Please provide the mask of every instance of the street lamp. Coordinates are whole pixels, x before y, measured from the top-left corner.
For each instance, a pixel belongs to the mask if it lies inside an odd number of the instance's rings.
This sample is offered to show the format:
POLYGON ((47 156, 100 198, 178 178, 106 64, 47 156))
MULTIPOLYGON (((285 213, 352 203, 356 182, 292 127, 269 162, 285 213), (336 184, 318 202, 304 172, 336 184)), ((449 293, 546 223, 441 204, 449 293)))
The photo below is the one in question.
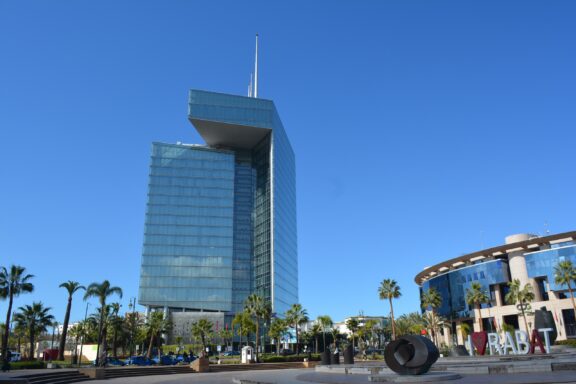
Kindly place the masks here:
POLYGON ((134 351, 134 334, 136 323, 135 310, 136 302, 136 298, 134 297, 130 299, 129 308, 132 312, 132 315, 130 321, 130 350, 129 352, 131 357, 135 354, 134 351))

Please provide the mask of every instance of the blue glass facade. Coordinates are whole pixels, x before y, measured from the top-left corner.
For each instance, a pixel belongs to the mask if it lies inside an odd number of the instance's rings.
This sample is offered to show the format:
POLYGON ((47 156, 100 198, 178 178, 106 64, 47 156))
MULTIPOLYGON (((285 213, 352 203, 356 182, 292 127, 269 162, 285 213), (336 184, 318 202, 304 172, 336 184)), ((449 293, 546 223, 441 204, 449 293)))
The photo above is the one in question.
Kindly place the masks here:
POLYGON ((538 251, 525 254, 526 265, 529 277, 531 278, 546 277, 551 290, 564 290, 568 287, 557 285, 554 280, 554 267, 561 261, 569 260, 576 266, 576 246, 572 243, 565 243, 551 249, 538 251))
POLYGON ((231 304, 234 208, 234 177, 235 167, 233 152, 196 147, 154 143, 152 148, 147 209, 146 214, 143 251, 141 265, 139 300, 143 305, 180 308, 190 308, 190 303, 195 302, 194 307, 203 310, 225 311, 230 309, 231 304))
POLYGON ((246 297, 253 292, 271 301, 275 312, 282 313, 298 300, 298 279, 296 219, 295 156, 273 103, 268 100, 191 90, 189 101, 189 119, 206 141, 207 146, 172 145, 155 143, 153 149, 139 296, 141 304, 154 307, 165 307, 232 312, 242 310, 246 297), (193 258, 196 265, 187 259, 181 257, 193 258))
POLYGON ((275 128, 273 132, 273 146, 272 150, 273 156, 273 216, 274 222, 273 245, 273 286, 274 308, 277 313, 283 313, 293 304, 298 302, 298 281, 297 244, 296 213, 295 156, 280 119, 275 115, 275 128))
MULTIPOLYGON (((453 270, 428 280, 422 284, 422 291, 425 292, 432 287, 436 289, 440 294, 442 298, 441 306, 437 309, 437 313, 448 319, 468 318, 474 316, 474 311, 466 304, 466 292, 473 282, 478 282, 488 295, 492 285, 509 283, 508 266, 507 262, 500 260, 492 260, 453 270)), ((482 304, 485 307, 489 304, 482 304)))

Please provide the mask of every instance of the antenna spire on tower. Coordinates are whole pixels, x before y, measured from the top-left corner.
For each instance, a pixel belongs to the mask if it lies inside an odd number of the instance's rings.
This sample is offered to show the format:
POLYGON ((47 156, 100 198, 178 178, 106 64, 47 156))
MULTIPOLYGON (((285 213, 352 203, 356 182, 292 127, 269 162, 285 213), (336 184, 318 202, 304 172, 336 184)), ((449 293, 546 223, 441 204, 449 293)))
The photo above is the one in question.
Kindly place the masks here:
POLYGON ((258 97, 258 34, 256 34, 256 41, 255 60, 254 80, 253 97, 256 98, 258 97))

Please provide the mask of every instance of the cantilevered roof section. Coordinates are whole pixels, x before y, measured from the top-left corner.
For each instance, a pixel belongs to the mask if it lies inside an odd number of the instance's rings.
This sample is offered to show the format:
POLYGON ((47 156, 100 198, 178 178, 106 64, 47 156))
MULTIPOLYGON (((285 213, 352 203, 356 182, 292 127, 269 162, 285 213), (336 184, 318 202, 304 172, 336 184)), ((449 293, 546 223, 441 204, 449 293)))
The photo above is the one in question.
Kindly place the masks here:
POLYGON ((273 128, 274 122, 278 115, 274 103, 270 100, 233 95, 197 90, 189 90, 189 108, 188 117, 190 121, 209 146, 216 147, 222 146, 243 149, 251 149, 263 139, 273 128))

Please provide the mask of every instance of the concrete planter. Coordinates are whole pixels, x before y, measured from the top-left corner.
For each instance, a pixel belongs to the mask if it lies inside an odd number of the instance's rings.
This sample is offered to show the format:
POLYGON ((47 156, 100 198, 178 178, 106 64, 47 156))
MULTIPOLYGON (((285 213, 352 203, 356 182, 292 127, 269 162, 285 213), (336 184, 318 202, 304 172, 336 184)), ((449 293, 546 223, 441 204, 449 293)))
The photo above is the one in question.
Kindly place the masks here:
POLYGON ((200 357, 192 362, 191 364, 191 368, 196 372, 209 372, 209 360, 208 358, 200 357))

